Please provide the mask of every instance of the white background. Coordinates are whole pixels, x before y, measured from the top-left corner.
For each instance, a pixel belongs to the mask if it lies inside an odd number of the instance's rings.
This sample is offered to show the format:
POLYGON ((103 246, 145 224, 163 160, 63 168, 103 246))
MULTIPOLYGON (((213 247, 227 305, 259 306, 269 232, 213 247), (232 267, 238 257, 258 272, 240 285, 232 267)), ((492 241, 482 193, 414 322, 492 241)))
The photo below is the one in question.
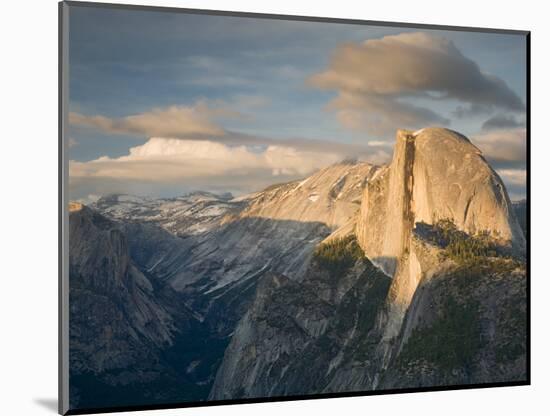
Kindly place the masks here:
MULTIPOLYGON (((57 82, 57 5, 55 0, 2 1, 0 12, 0 83, 0 121, 0 219, 1 264, 0 271, 0 415, 54 415, 57 395, 57 82)), ((549 275, 545 266, 550 254, 548 247, 548 196, 549 133, 550 111, 548 104, 549 52, 549 14, 544 1, 461 0, 452 2, 415 0, 360 1, 342 0, 323 3, 318 0, 251 0, 155 1, 137 0, 142 4, 257 12, 516 29, 532 31, 532 348, 532 386, 521 387, 277 403, 147 412, 151 415, 251 416, 256 415, 352 414, 469 415, 489 415, 550 414, 549 354, 549 275)))

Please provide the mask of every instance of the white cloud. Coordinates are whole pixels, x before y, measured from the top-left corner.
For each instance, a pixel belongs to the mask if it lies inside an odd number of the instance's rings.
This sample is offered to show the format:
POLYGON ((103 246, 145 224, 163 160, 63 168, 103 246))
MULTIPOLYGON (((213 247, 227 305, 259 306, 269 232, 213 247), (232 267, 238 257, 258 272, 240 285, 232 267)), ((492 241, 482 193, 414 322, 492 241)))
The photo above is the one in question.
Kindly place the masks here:
POLYGON ((509 194, 512 199, 520 199, 525 197, 526 187, 526 159, 527 155, 526 144, 526 128, 513 128, 509 129, 492 130, 484 132, 472 137, 472 142, 480 148, 487 159, 499 175, 506 185, 509 194))
POLYGON ((205 188, 214 185, 219 188, 236 189, 242 192, 249 192, 275 182, 281 182, 305 176, 320 168, 337 162, 343 158, 343 154, 311 151, 294 148, 290 146, 270 145, 262 149, 252 148, 245 146, 230 146, 217 142, 202 140, 185 140, 169 138, 151 138, 145 144, 131 148, 128 155, 116 158, 104 156, 88 162, 70 161, 70 177, 75 195, 86 195, 90 193, 103 193, 112 192, 114 184, 121 187, 130 189, 132 184, 142 183, 163 185, 184 183, 193 186, 205 188), (78 191, 79 184, 87 185, 78 191), (93 182, 94 187, 88 186, 93 182))
POLYGON ((490 159, 496 164, 502 163, 513 162, 525 163, 526 159, 526 128, 517 128, 515 129, 507 129, 493 130, 473 136, 472 140, 482 151, 485 156, 490 159))
POLYGON ((255 152, 244 146, 230 146, 217 142, 202 140, 184 140, 169 138, 151 138, 145 144, 131 148, 128 155, 117 158, 103 157, 87 162, 79 162, 71 161, 71 177, 87 176, 142 179, 158 181, 196 176, 212 176, 250 169, 268 169, 274 177, 280 174, 293 175, 304 175, 320 167, 338 161, 341 155, 299 150, 289 147, 274 145, 267 146, 263 151, 255 152), (155 168, 147 170, 147 166, 155 168))
POLYGON ((370 140, 367 144, 372 147, 393 147, 393 143, 385 141, 370 140))
POLYGON ((498 169, 497 172, 504 182, 508 184, 520 186, 526 186, 526 170, 522 169, 498 169))
POLYGON ((486 131, 496 129, 507 129, 523 127, 525 126, 525 119, 516 119, 515 115, 509 114, 496 114, 484 122, 482 126, 482 130, 486 131))

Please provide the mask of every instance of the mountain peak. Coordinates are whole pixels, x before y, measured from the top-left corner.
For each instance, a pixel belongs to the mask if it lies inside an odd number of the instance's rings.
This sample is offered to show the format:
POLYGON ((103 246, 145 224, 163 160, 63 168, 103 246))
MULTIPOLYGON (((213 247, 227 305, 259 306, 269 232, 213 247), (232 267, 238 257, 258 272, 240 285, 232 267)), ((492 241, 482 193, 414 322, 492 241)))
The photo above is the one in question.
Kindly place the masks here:
POLYGON ((440 128, 428 128, 413 132, 398 129, 392 161, 383 173, 369 182, 364 192, 356 230, 359 243, 368 257, 394 279, 392 285, 392 301, 395 306, 390 320, 395 324, 389 326, 388 338, 394 337, 400 328, 401 320, 424 273, 420 260, 422 256, 416 249, 413 231, 418 223, 433 225, 442 220, 451 221, 458 230, 473 236, 479 233, 487 233, 499 244, 509 246, 520 252, 524 250, 525 240, 503 182, 485 160, 478 149, 465 137, 451 130, 440 128))
POLYGON ((461 134, 445 128, 431 127, 412 132, 408 130, 397 130, 393 159, 382 175, 378 175, 369 182, 363 196, 362 213, 358 221, 358 239, 368 255, 397 258, 404 250, 403 242, 417 223, 433 224, 439 220, 447 219, 453 221, 458 229, 472 235, 481 232, 487 232, 505 244, 509 244, 519 249, 524 249, 525 240, 512 210, 512 205, 502 181, 482 156, 480 150, 461 134), (375 246, 380 253, 370 253, 375 246))
POLYGON ((380 168, 365 162, 347 162, 343 161, 329 166, 318 171, 301 181, 295 181, 284 184, 273 185, 258 193, 252 198, 251 202, 242 215, 248 217, 258 217, 275 220, 287 220, 323 224, 334 230, 345 225, 350 221, 354 220, 359 209, 363 189, 365 184, 380 168))
POLYGON ((414 131, 403 129, 398 129, 396 135, 397 140, 411 139, 415 139, 427 141, 432 140, 439 141, 443 140, 454 141, 465 144, 469 144, 479 151, 466 136, 456 131, 446 128, 433 126, 435 127, 427 127, 414 131))
POLYGON ((84 206, 83 204, 75 201, 70 201, 69 204, 69 212, 76 212, 82 210, 84 206))

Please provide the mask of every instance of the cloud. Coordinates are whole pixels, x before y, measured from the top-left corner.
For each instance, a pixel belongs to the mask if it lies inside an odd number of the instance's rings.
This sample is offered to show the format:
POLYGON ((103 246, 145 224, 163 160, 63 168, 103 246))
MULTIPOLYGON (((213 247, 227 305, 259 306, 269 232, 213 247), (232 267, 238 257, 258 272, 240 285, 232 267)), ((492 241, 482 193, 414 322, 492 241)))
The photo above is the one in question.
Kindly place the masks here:
POLYGON ((511 200, 518 200, 522 199, 526 197, 527 174, 526 169, 497 169, 497 172, 505 184, 508 193, 511 200))
POLYGON ((526 191, 526 160, 527 156, 526 139, 526 128, 513 128, 511 129, 502 129, 486 131, 471 137, 472 142, 482 150, 484 156, 502 179, 505 184, 510 197, 513 200, 524 198, 526 191))
POLYGON ((526 128, 517 128, 515 129, 507 129, 493 130, 472 136, 472 140, 482 151, 484 155, 496 169, 525 166, 527 153, 526 142, 526 128))
POLYGON ((512 185, 520 185, 526 186, 526 169, 498 169, 497 172, 503 180, 505 182, 512 185))
POLYGON ((306 176, 318 169, 342 160, 344 155, 337 153, 321 152, 294 148, 290 146, 270 145, 260 149, 248 146, 231 146, 218 142, 202 140, 187 140, 168 138, 151 138, 145 144, 131 148, 128 155, 116 158, 104 156, 88 162, 70 161, 71 194, 76 198, 91 194, 103 194, 121 189, 127 192, 143 186, 153 187, 183 184, 188 187, 209 190, 224 189, 236 192, 250 192, 276 182, 282 182, 306 176))
POLYGON ((375 164, 380 164, 388 162, 390 160, 393 147, 393 143, 386 142, 362 143, 351 143, 326 140, 309 139, 297 137, 284 139, 277 139, 245 134, 236 132, 228 131, 226 135, 221 139, 215 141, 223 141, 223 143, 233 145, 244 145, 253 148, 263 149, 270 146, 285 147, 290 147, 302 152, 323 153, 336 154, 341 155, 343 159, 355 159, 369 162, 375 164), (373 150, 372 146, 385 147, 387 151, 380 149, 373 150))
POLYGON ((396 127, 415 128, 433 124, 448 124, 449 120, 429 109, 412 103, 415 98, 420 101, 437 102, 452 100, 462 103, 461 112, 473 109, 491 111, 496 108, 512 111, 523 111, 525 107, 520 98, 499 78, 482 72, 477 64, 463 55, 452 42, 444 38, 423 33, 405 33, 366 41, 362 43, 347 43, 336 49, 326 70, 312 76, 309 81, 312 85, 325 90, 337 90, 338 96, 328 107, 336 111, 339 120, 346 127, 365 130, 377 136, 395 132, 396 127))
POLYGON ((204 102, 200 101, 192 106, 172 106, 165 108, 155 108, 146 112, 119 118, 112 118, 100 115, 91 116, 73 112, 68 115, 70 124, 93 128, 109 134, 135 135, 142 137, 163 136, 167 137, 186 138, 194 136, 224 136, 224 130, 215 123, 214 119, 222 117, 238 117, 239 113, 222 107, 210 107, 204 102))
POLYGON ((85 205, 89 205, 95 202, 101 198, 101 195, 91 194, 89 194, 85 196, 76 200, 76 202, 78 202, 85 205))
POLYGON ((414 129, 428 125, 449 125, 449 120, 426 108, 416 106, 409 103, 400 102, 396 99, 377 96, 360 95, 346 92, 341 94, 329 104, 329 108, 336 111, 338 121, 344 126, 353 130, 363 130, 380 137, 389 134, 394 134, 398 127, 414 129))
POLYGON ((482 126, 482 130, 505 129, 510 128, 525 127, 525 120, 517 120, 513 115, 497 114, 485 121, 482 126))
POLYGON ((368 146, 375 147, 390 147, 392 148, 394 144, 386 141, 381 141, 373 140, 368 142, 368 146))
POLYGON ((67 144, 69 148, 70 148, 74 147, 78 145, 78 141, 71 137, 69 137, 68 142, 67 144))

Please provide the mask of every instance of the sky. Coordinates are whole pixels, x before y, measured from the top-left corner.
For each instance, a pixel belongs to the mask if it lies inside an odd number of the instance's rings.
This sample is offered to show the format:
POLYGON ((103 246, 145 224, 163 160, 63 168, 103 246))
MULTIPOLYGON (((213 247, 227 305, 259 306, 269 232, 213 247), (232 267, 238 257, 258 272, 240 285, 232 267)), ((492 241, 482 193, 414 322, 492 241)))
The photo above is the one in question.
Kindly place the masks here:
POLYGON ((430 126, 442 126, 461 132, 477 145, 505 183, 512 200, 525 197, 526 132, 525 127, 526 78, 526 44, 524 36, 513 35, 250 18, 71 6, 69 30, 69 167, 71 199, 90 202, 107 193, 126 193, 168 198, 196 190, 242 194, 257 191, 272 184, 298 179, 336 162, 351 158, 379 164, 390 162, 397 128, 414 129, 430 126))

